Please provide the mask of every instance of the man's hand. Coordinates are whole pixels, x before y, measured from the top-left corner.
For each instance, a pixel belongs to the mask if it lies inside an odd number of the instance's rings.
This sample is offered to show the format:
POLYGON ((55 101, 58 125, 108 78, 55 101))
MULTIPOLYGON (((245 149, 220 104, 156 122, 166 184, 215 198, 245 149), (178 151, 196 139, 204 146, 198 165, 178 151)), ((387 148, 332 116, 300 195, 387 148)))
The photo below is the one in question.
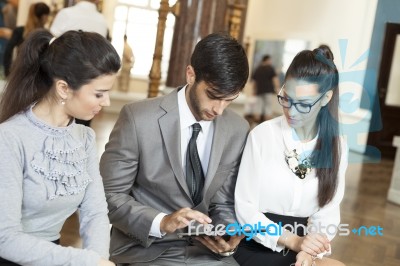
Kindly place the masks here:
POLYGON ((230 236, 229 241, 225 241, 222 236, 216 236, 214 237, 210 236, 200 237, 196 237, 196 239, 213 252, 216 253, 229 252, 235 249, 243 238, 246 237, 243 235, 239 236, 235 235, 236 236, 230 236))
POLYGON ((211 223, 212 220, 206 215, 198 211, 190 209, 191 208, 183 208, 163 217, 160 224, 160 229, 162 233, 172 233, 179 229, 183 228, 189 225, 191 220, 194 220, 202 224, 207 224, 211 223))

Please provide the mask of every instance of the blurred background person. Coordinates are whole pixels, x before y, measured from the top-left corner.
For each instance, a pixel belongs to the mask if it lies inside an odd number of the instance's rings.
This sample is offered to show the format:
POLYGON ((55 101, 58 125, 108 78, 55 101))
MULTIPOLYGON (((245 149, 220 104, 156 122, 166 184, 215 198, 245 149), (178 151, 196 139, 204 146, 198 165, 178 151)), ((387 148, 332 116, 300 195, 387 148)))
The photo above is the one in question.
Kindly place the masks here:
POLYGON ((56 37, 60 35, 69 30, 79 30, 98 33, 104 37, 107 37, 108 33, 108 28, 107 23, 105 18, 97 9, 96 2, 97 4, 98 0, 81 0, 73 6, 62 9, 58 12, 50 28, 50 32, 56 37))
POLYGON ((19 0, 6 0, 7 4, 3 6, 2 11, 3 15, 4 25, 6 28, 14 29, 16 26, 17 15, 18 9, 19 0))
POLYGON ((255 121, 259 123, 272 118, 273 114, 273 103, 276 99, 275 96, 280 87, 279 79, 276 73, 274 68, 271 63, 271 59, 270 55, 264 55, 262 61, 258 67, 257 67, 252 76, 253 88, 253 94, 256 95, 257 102, 253 111, 253 116, 255 121))
POLYGON ((4 73, 6 77, 10 74, 13 57, 14 48, 19 47, 26 37, 30 33, 36 29, 40 28, 44 28, 44 26, 47 22, 50 11, 50 7, 46 4, 42 2, 31 4, 29 10, 28 17, 25 26, 16 27, 13 31, 11 37, 8 42, 5 49, 3 61, 4 73))
POLYGON ((0 80, 4 79, 4 77, 3 72, 4 74, 3 66, 2 61, 3 63, 3 58, 5 47, 7 43, 7 42, 10 38, 12 33, 12 29, 5 26, 5 15, 8 15, 2 12, 4 7, 6 12, 7 8, 8 4, 9 6, 8 0, 0 0, 0 11, 1 9, 0 16, 0 63, 1 61, 0 68, 0 80))

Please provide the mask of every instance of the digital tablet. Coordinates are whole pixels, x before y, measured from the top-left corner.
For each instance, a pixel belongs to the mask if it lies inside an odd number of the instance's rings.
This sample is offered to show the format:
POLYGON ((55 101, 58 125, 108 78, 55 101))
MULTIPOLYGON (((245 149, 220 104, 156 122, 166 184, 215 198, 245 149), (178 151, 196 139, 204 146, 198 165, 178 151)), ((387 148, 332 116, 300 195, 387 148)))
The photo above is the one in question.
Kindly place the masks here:
POLYGON ((250 228, 245 228, 247 229, 235 230, 231 230, 225 231, 227 230, 219 231, 201 231, 195 232, 197 231, 191 232, 183 232, 177 233, 178 237, 181 238, 186 237, 207 236, 220 236, 224 238, 230 237, 232 235, 237 235, 240 233, 242 235, 248 236, 252 234, 264 233, 267 232, 266 228, 259 229, 255 230, 250 228), (232 234, 228 234, 229 231, 229 233, 233 233, 232 234))

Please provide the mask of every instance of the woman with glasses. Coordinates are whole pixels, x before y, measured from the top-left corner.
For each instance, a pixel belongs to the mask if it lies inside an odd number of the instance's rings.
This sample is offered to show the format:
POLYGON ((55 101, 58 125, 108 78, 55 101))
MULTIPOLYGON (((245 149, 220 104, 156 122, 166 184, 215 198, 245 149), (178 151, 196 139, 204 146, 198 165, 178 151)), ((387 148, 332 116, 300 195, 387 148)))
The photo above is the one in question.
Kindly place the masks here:
POLYGON ((340 215, 340 205, 344 192, 344 181, 348 154, 346 142, 339 136, 338 109, 339 96, 338 87, 338 72, 333 60, 333 55, 328 46, 323 46, 312 51, 305 50, 297 54, 289 67, 285 77, 285 81, 278 95, 278 101, 283 108, 283 116, 265 122, 254 128, 249 135, 240 166, 235 195, 235 206, 238 222, 243 225, 249 224, 258 229, 250 241, 243 240, 235 256, 240 265, 272 265, 276 266, 301 265, 344 265, 340 262, 323 257, 331 252, 330 242, 339 229, 340 215))

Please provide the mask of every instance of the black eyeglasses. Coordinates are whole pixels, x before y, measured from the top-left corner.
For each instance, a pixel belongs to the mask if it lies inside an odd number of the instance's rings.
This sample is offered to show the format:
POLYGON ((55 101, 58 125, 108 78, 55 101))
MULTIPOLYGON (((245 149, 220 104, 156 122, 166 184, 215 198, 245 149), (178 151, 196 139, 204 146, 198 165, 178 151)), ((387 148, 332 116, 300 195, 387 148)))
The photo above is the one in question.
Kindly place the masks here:
POLYGON ((314 103, 310 104, 303 103, 299 102, 293 102, 293 100, 286 97, 284 97, 280 95, 283 88, 284 87, 282 87, 277 96, 279 104, 283 107, 286 108, 291 108, 292 106, 293 105, 299 113, 301 113, 305 114, 310 112, 312 107, 319 101, 322 99, 325 94, 324 92, 314 103))

